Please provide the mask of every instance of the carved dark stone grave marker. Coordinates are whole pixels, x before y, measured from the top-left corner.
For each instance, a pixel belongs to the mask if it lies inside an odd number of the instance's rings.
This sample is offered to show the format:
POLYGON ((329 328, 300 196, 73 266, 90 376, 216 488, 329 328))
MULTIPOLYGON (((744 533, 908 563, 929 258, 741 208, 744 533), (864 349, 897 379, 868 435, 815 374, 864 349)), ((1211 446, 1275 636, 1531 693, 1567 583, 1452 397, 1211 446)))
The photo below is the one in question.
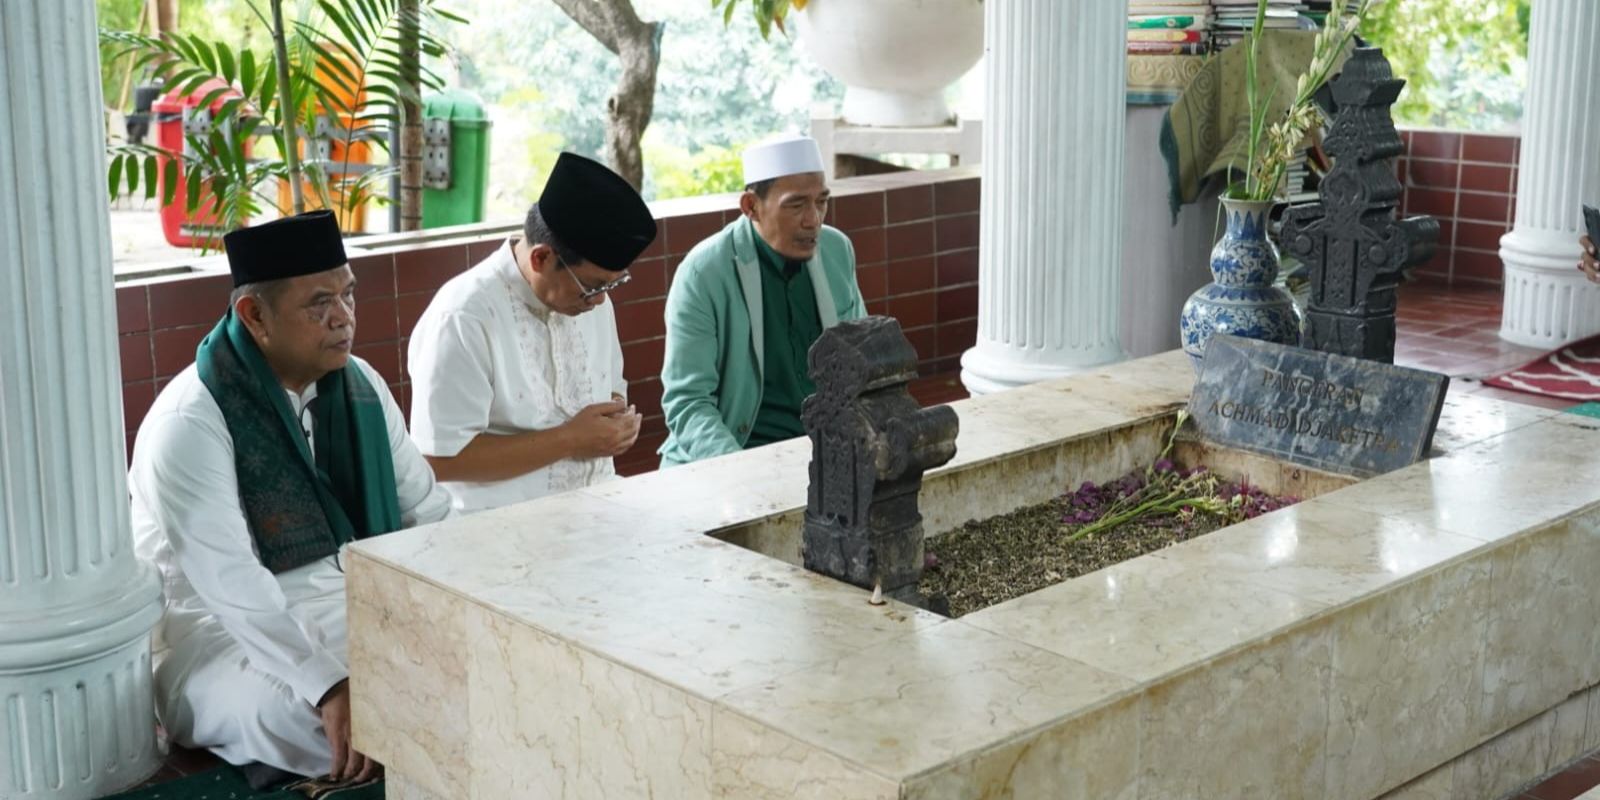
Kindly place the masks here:
POLYGON ((1319 90, 1315 98, 1331 120, 1324 145, 1335 165, 1321 183, 1319 201, 1292 207, 1285 214, 1281 236, 1282 249, 1308 265, 1312 289, 1301 342, 1306 348, 1387 363, 1394 362, 1396 291, 1403 268, 1426 261, 1433 253, 1440 229, 1436 220, 1425 216, 1395 219, 1401 188, 1392 160, 1404 150, 1389 110, 1406 81, 1394 78, 1389 63, 1379 48, 1357 48, 1339 76, 1319 90))
POLYGON ((803 563, 809 569, 906 602, 918 603, 917 584, 923 565, 923 528, 917 500, 924 471, 941 465, 953 458, 959 422, 953 409, 943 406, 923 409, 909 393, 906 385, 916 377, 916 353, 893 318, 871 317, 839 324, 823 333, 808 354, 809 373, 817 389, 803 404, 802 419, 813 446, 802 549, 803 563))
POLYGON ((1268 455, 1301 465, 1365 478, 1410 465, 1429 454, 1449 383, 1448 376, 1354 358, 1219 334, 1209 341, 1202 372, 1189 402, 1189 413, 1206 441, 1268 455))

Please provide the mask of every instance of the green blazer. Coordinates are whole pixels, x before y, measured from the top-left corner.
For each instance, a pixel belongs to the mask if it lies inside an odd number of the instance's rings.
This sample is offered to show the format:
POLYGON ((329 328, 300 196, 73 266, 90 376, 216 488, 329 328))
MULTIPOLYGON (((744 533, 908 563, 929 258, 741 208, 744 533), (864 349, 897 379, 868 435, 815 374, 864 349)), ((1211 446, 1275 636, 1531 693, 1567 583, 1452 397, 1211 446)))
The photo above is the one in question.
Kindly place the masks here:
MULTIPOLYGON (((696 246, 676 270, 666 303, 666 348, 662 373, 664 414, 669 436, 659 450, 663 468, 743 450, 762 400, 764 347, 762 297, 754 227, 743 216, 696 246)), ((865 305, 855 277, 855 254, 849 239, 839 230, 823 226, 816 255, 805 266, 814 288, 822 328, 865 316, 865 305)))

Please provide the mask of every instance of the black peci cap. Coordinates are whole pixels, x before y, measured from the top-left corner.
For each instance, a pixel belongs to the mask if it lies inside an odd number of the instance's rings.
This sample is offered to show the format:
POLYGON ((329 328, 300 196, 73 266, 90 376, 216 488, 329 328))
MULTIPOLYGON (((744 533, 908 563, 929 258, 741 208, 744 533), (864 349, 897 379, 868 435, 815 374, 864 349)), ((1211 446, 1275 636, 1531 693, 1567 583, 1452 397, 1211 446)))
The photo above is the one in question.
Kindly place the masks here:
POLYGON ((611 271, 625 270, 652 243, 657 234, 657 225, 647 205, 629 183, 604 165, 584 157, 564 152, 558 158, 537 204, 540 214, 551 231, 559 240, 593 264, 611 271))
POLYGON ((332 211, 320 210, 276 220, 230 232, 222 238, 235 286, 312 274, 337 268, 347 263, 340 230, 332 211))

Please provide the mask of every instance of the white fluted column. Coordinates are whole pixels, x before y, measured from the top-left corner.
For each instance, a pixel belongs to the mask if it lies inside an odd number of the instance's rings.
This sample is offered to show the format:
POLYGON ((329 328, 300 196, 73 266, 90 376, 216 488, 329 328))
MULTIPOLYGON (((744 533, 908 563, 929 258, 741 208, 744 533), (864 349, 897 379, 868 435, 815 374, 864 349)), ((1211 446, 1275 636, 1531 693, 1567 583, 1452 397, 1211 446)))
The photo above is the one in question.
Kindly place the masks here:
POLYGON ((977 344, 963 355, 962 381, 973 393, 987 393, 1060 376, 1122 358, 1118 337, 1119 273, 1121 267, 1125 112, 1125 0, 1007 0, 986 2, 987 79, 977 344))
POLYGON ((99 68, 93 0, 5 0, 0 16, 0 797, 71 799, 99 797, 147 778, 159 765, 155 744, 148 633, 160 614, 160 583, 131 553, 116 317, 112 279, 99 68))
POLYGON ((1584 231, 1581 203, 1600 205, 1600 47, 1600 3, 1595 0, 1537 0, 1532 9, 1527 92, 1523 119, 1514 228, 1501 239, 1500 253, 1506 269, 1501 338, 1517 344, 1553 348, 1600 332, 1600 286, 1588 282, 1575 267, 1580 258, 1578 239, 1584 231))

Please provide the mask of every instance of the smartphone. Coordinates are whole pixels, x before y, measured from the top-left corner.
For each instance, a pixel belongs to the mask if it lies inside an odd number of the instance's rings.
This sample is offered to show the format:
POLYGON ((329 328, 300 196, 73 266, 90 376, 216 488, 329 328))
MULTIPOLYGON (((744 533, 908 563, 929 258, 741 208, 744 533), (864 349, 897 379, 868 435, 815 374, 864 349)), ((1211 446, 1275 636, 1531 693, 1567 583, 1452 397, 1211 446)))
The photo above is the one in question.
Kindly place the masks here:
POLYGON ((1583 211, 1588 235, 1590 239, 1598 247, 1600 247, 1600 211, 1593 206, 1583 204, 1583 211))

